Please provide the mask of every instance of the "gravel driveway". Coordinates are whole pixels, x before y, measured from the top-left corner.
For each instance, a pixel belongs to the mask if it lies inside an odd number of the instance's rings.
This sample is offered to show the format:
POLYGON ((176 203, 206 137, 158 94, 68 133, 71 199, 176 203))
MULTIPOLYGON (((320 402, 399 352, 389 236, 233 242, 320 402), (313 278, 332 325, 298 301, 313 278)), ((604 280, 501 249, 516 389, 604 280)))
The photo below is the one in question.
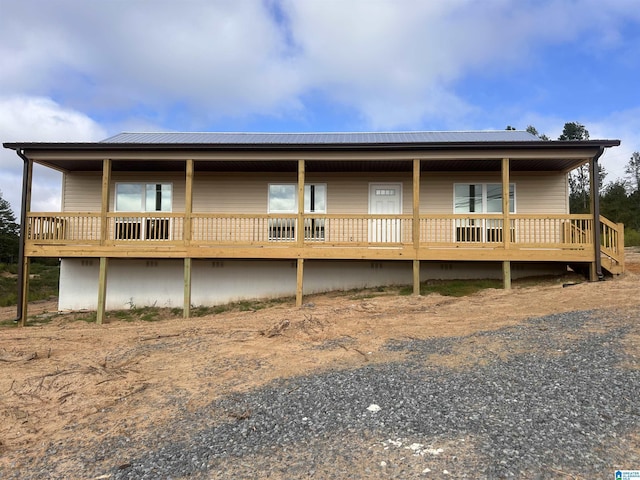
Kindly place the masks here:
MULTIPOLYGON (((401 353, 401 362, 365 365, 361 368, 323 373, 281 381, 249 393, 221 399, 198 411, 188 412, 157 431, 144 432, 144 443, 133 446, 128 438, 120 437, 70 452, 80 457, 86 468, 78 477, 125 479, 190 478, 339 478, 446 478, 613 479, 616 468, 640 469, 640 371, 636 353, 638 333, 636 325, 639 314, 627 312, 573 312, 532 319, 514 327, 462 337, 389 342, 384 348, 401 353)), ((54 450, 24 471, 8 478, 45 478, 56 457, 54 450)), ((314 348, 340 348, 339 341, 314 348)), ((58 450, 78 448, 59 444, 58 450)))

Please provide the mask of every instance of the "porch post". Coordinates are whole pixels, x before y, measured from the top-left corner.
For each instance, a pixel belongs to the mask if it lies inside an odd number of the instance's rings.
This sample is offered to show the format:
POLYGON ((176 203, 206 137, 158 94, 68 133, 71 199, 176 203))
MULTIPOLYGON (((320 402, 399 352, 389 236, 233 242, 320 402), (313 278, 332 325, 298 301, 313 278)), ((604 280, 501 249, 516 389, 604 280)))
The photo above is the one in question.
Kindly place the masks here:
POLYGON ((194 165, 194 161, 190 159, 186 161, 185 190, 184 224, 183 227, 183 239, 186 246, 189 246, 192 238, 192 219, 193 197, 193 187, 194 165))
MULTIPOLYGON (((304 246, 305 235, 304 222, 304 197, 305 175, 305 160, 298 160, 298 201, 297 224, 296 232, 297 238, 297 245, 301 250, 304 246)), ((298 257, 297 262, 296 289, 296 306, 301 308, 303 301, 304 262, 304 257, 298 257)))
MULTIPOLYGON (((502 158, 502 201, 503 223, 502 233, 503 239, 503 245, 505 256, 510 248, 511 238, 510 205, 510 158, 502 158)), ((503 269, 503 283, 504 289, 511 289, 511 265, 509 260, 503 260, 502 271, 503 269)))
MULTIPOLYGON (((192 237, 192 219, 193 191, 194 162, 191 158, 186 161, 185 183, 185 215, 183 229, 183 240, 188 251, 192 237)), ((191 297, 192 289, 192 260, 188 255, 184 259, 184 286, 183 309, 183 318, 190 318, 191 297)))
POLYGON ((191 294, 191 283, 192 277, 191 273, 192 267, 192 258, 184 258, 184 295, 183 314, 183 318, 190 318, 191 294))
POLYGON ((413 159, 413 223, 412 227, 413 235, 413 244, 415 252, 415 258, 413 262, 413 295, 420 295, 420 262, 419 258, 420 236, 420 159, 413 159))
POLYGON ((601 266, 601 238, 599 195, 599 175, 598 160, 604 151, 604 147, 601 147, 599 153, 594 156, 589 162, 590 170, 590 208, 593 218, 593 234, 594 260, 590 266, 590 281, 602 280, 604 277, 601 266))
POLYGON ((303 303, 303 281, 304 259, 299 257, 297 260, 297 266, 296 289, 296 307, 301 307, 303 303))
POLYGON ((303 247, 305 238, 304 231, 304 197, 305 175, 305 160, 298 160, 298 190, 297 194, 298 202, 297 216, 298 214, 296 231, 297 237, 297 243, 298 247, 303 247))
MULTIPOLYGON (((112 170, 112 163, 110 159, 103 159, 103 166, 101 192, 101 212, 100 223, 101 227, 100 234, 100 245, 105 246, 108 236, 109 223, 107 215, 109 210, 111 174, 112 170)), ((98 295, 96 315, 96 324, 102 324, 105 317, 106 305, 107 271, 109 262, 107 257, 100 257, 98 288, 98 295)))
POLYGON ((102 183, 101 190, 101 229, 100 242, 101 246, 105 245, 108 235, 108 221, 107 214, 109 210, 109 201, 110 199, 109 194, 111 178, 112 165, 110 159, 104 159, 103 162, 102 183))
POLYGON ((23 173, 23 191, 20 232, 20 242, 19 251, 20 262, 18 276, 20 283, 18 286, 19 290, 19 297, 17 300, 20 304, 20 309, 17 316, 19 317, 20 326, 25 327, 28 314, 29 275, 30 258, 25 251, 25 246, 28 236, 29 238, 28 217, 31 206, 33 167, 33 161, 22 154, 20 154, 25 163, 23 173))
POLYGON ((106 257, 100 257, 99 275, 98 290, 98 300, 96 316, 96 324, 102 324, 105 317, 106 303, 107 275, 108 263, 109 259, 106 257))

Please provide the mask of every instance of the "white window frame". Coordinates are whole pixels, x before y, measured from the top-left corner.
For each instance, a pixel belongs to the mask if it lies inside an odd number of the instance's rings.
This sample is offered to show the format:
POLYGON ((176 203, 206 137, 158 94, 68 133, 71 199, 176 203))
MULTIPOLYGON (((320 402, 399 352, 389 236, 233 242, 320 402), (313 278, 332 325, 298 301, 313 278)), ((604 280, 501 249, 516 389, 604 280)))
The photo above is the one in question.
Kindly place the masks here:
MULTIPOLYGON (((498 182, 470 182, 455 182, 453 185, 453 214, 462 217, 467 214, 478 215, 503 215, 504 212, 487 212, 487 195, 488 185, 503 185, 498 182), (482 211, 470 212, 456 212, 456 187, 460 185, 468 186, 471 185, 480 185, 482 189, 481 205, 482 211)), ((502 219, 497 219, 499 226, 495 225, 496 220, 490 219, 474 219, 456 218, 453 224, 453 237, 456 242, 489 242, 491 237, 496 238, 498 229, 501 236, 503 227, 501 223, 502 219), (466 234, 460 241, 459 229, 466 230, 466 234)), ((510 207, 509 214, 516 214, 517 210, 516 182, 509 182, 509 190, 513 189, 513 212, 510 207)), ((511 235, 515 238, 515 233, 511 227, 511 235)), ((490 242, 494 243, 495 239, 490 242)))
MULTIPOLYGON (((289 183, 273 182, 268 184, 268 200, 267 211, 269 214, 274 213, 278 213, 293 214, 298 212, 298 206, 299 204, 297 184, 295 183, 289 183), (290 186, 294 187, 294 206, 292 210, 271 210, 271 186, 290 186)), ((325 199, 324 198, 325 207, 323 211, 317 209, 311 210, 305 209, 304 213, 316 213, 323 214, 327 212, 328 208, 327 201, 328 203, 327 187, 326 183, 310 182, 305 184, 305 194, 306 192, 306 188, 312 185, 317 186, 323 186, 325 199)))
MULTIPOLYGON (((155 182, 151 181, 137 182, 116 182, 114 194, 114 211, 122 213, 136 213, 140 214, 149 213, 171 213, 173 208, 174 198, 174 191, 173 182, 155 182), (147 190, 148 185, 168 185, 171 189, 171 194, 169 200, 169 210, 146 210, 147 190), (135 185, 140 187, 141 196, 140 201, 139 210, 122 210, 118 208, 118 188, 122 185, 135 185)), ((163 218, 157 217, 142 219, 137 216, 129 216, 124 215, 115 218, 114 235, 117 240, 142 240, 146 241, 153 240, 172 240, 172 217, 163 218), (162 238, 147 238, 152 233, 151 224, 152 221, 159 225, 161 221, 165 221, 166 227, 162 230, 166 232, 166 237, 162 238)))
MULTIPOLYGON (((487 185, 502 185, 501 183, 495 182, 469 182, 457 182, 453 184, 453 213, 459 215, 464 215, 465 213, 482 214, 501 214, 504 212, 487 212, 487 185), (482 212, 472 212, 458 213, 455 211, 456 201, 456 186, 461 185, 482 185, 482 212)), ((509 182, 509 189, 513 188, 513 212, 510 208, 510 214, 517 214, 517 207, 516 182, 509 182)))
MULTIPOLYGON (((289 182, 273 182, 268 184, 268 199, 267 212, 270 214, 296 214, 299 208, 298 189, 298 184, 289 182), (290 210, 273 210, 271 203, 271 192, 272 186, 289 186, 294 188, 294 207, 290 210)), ((287 218, 279 219, 275 218, 269 220, 269 233, 268 237, 270 241, 295 241, 295 227, 296 219, 287 218)), ((323 241, 325 237, 325 223, 324 219, 307 219, 305 222, 305 239, 323 241)), ((306 196, 307 187, 316 186, 320 186, 324 187, 324 210, 312 209, 304 209, 304 214, 325 214, 327 210, 328 192, 327 183, 310 182, 304 184, 304 191, 306 196)))

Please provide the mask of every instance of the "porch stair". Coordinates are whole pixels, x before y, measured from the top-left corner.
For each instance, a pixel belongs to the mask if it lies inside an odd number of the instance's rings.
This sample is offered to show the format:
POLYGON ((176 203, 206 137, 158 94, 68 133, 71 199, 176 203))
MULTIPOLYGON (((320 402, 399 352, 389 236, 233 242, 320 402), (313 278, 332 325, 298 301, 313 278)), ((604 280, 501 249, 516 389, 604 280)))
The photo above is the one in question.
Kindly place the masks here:
POLYGON ((601 259, 601 267, 605 270, 612 275, 619 275, 624 273, 624 264, 622 264, 612 258, 602 254, 601 259))
POLYGON ((620 223, 614 223, 602 216, 600 216, 601 252, 601 268, 613 275, 619 275, 625 272, 624 253, 624 225, 620 223))

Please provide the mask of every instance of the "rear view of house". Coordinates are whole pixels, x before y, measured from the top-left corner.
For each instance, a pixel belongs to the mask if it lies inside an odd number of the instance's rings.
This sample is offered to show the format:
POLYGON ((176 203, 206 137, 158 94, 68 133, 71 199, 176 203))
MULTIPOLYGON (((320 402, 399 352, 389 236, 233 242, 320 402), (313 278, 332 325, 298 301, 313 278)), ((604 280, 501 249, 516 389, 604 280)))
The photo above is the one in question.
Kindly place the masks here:
POLYGON ((568 263, 588 266, 591 279, 597 279, 605 269, 618 274, 623 267, 623 228, 599 216, 596 194, 590 214, 569 214, 567 173, 586 162, 594 169, 605 148, 619 145, 619 140, 545 141, 521 131, 476 132, 320 133, 263 134, 253 133, 124 133, 98 143, 9 143, 3 145, 18 152, 26 167, 23 194, 23 283, 25 287, 30 257, 61 258, 60 310, 97 309, 99 322, 106 309, 126 308, 129 304, 183 308, 187 317, 192 305, 212 305, 242 299, 295 295, 298 305, 308 293, 389 284, 413 284, 416 293, 425 279, 503 277, 506 288, 515 277, 565 272, 568 263), (63 171, 62 212, 31 212, 30 207, 31 167, 35 163, 63 171))

